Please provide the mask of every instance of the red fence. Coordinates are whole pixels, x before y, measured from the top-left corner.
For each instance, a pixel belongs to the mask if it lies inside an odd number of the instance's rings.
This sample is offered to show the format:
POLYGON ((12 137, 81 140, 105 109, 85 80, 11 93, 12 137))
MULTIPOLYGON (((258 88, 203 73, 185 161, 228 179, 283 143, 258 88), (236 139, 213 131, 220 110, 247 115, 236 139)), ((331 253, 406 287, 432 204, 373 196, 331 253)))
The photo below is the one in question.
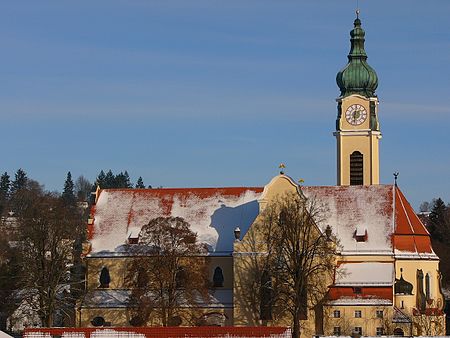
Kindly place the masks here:
POLYGON ((290 338, 291 334, 290 329, 281 327, 149 327, 135 328, 129 327, 115 328, 34 328, 26 329, 23 338, 53 338, 57 337, 66 338, 213 338, 270 338, 290 338))

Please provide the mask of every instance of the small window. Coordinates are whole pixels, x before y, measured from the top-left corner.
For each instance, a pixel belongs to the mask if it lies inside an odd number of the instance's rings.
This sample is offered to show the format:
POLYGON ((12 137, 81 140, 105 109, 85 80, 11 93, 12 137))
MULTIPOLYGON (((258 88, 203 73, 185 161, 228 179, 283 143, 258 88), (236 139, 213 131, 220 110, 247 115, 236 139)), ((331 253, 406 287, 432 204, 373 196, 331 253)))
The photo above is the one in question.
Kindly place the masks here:
POLYGON ((377 327, 376 330, 376 334, 377 336, 381 336, 384 334, 384 330, 383 327, 377 327))
POLYGON ((362 318, 362 314, 361 310, 355 310, 355 315, 354 313, 355 318, 362 318))
POLYGON ((355 327, 354 329, 354 333, 355 333, 361 336, 362 334, 362 327, 355 327))
POLYGON ((91 324, 96 327, 103 326, 105 325, 105 321, 103 317, 97 316, 92 319, 91 324))
POLYGON ((340 310, 334 310, 333 315, 334 318, 340 318, 340 310))
POLYGON ((384 316, 383 310, 376 310, 376 318, 378 318, 382 319, 384 316))
POLYGON ((224 282, 224 278, 222 269, 220 267, 216 267, 214 271, 213 280, 213 286, 216 287, 223 287, 224 282))
POLYGON ((333 329, 333 335, 336 336, 340 336, 341 334, 341 327, 339 326, 335 326, 333 329))
POLYGON ((355 294, 362 294, 362 288, 360 287, 354 287, 353 291, 354 291, 355 294))

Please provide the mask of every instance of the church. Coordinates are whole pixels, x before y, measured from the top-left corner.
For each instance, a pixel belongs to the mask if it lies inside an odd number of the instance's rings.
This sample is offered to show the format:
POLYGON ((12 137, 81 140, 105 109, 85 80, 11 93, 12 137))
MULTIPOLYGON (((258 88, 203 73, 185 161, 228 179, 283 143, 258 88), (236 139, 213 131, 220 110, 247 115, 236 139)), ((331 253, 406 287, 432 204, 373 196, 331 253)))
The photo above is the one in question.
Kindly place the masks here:
MULTIPOLYGON (((284 319, 263 322, 259 311, 249 307, 243 295, 243 263, 247 257, 256 254, 248 248, 250 234, 260 214, 278 195, 297 194, 326 205, 327 211, 317 225, 323 235, 329 228, 340 244, 335 260, 334 276, 327 284, 326 296, 319 312, 308 308, 308 314, 302 321, 302 336, 325 335, 445 335, 444 299, 440 284, 439 258, 433 251, 429 233, 416 214, 397 184, 385 185, 379 183, 379 143, 382 135, 378 109, 379 103, 376 93, 378 79, 375 70, 369 66, 364 46, 365 34, 358 13, 350 37, 351 46, 347 65, 337 74, 336 81, 341 93, 337 100, 337 114, 334 134, 337 146, 337 186, 302 186, 282 172, 263 187, 183 188, 143 189, 97 189, 87 225, 88 239, 85 252, 87 293, 76 307, 76 327, 133 325, 130 297, 131 292, 126 283, 127 266, 136 254, 135 250, 142 227, 157 217, 181 217, 190 224, 191 229, 207 247, 208 276, 211 280, 208 302, 198 303, 205 325, 230 326, 290 326, 290 322, 284 319)), ((179 317, 177 325, 188 326, 193 325, 179 317)))

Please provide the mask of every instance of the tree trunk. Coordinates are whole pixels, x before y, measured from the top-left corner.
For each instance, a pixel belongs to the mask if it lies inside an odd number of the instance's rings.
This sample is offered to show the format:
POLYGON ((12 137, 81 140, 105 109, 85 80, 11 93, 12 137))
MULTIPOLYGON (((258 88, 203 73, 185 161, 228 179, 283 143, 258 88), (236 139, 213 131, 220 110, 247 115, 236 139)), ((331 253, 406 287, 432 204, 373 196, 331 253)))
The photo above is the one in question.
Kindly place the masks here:
POLYGON ((293 317, 293 325, 292 338, 300 338, 300 319, 299 310, 297 309, 293 317))

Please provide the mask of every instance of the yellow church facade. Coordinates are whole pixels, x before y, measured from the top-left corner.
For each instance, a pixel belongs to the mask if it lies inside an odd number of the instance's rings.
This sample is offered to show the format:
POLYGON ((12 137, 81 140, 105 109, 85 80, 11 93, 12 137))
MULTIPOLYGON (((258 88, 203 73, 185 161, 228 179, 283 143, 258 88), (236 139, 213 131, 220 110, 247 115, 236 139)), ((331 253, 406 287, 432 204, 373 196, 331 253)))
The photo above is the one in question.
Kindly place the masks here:
MULTIPOLYGON (((337 186, 301 186, 282 172, 263 187, 197 188, 165 189, 97 189, 88 224, 88 248, 86 252, 86 294, 77 307, 76 326, 128 326, 133 324, 129 287, 126 282, 127 268, 135 257, 135 249, 141 228, 156 217, 181 217, 188 222, 200 241, 208 247, 208 253, 198 258, 207 260, 210 300, 183 310, 185 314, 176 325, 193 326, 193 318, 204 318, 203 325, 240 326, 291 326, 290 317, 282 312, 272 320, 263 319, 258 302, 249 302, 249 296, 258 299, 261 289, 249 289, 247 285, 249 260, 265 253, 264 242, 254 246, 254 239, 258 237, 256 225, 264 210, 280 197, 293 195, 314 200, 325 207, 322 219, 316 223, 318 236, 325 234, 328 228, 335 237, 338 250, 335 259, 334 273, 324 281, 324 295, 319 309, 307 298, 308 309, 301 326, 302 336, 321 335, 445 335, 444 299, 440 284, 439 260, 431 245, 430 235, 397 185, 379 185, 379 144, 381 133, 378 112, 379 102, 375 93, 378 83, 376 72, 368 65, 364 47, 365 33, 357 16, 351 34, 351 47, 348 64, 336 75, 341 94, 337 100, 338 111, 334 135, 337 143, 337 186), (108 274, 108 285, 101 282, 101 274, 108 274)), ((162 325, 151 318, 145 325, 162 325)))

